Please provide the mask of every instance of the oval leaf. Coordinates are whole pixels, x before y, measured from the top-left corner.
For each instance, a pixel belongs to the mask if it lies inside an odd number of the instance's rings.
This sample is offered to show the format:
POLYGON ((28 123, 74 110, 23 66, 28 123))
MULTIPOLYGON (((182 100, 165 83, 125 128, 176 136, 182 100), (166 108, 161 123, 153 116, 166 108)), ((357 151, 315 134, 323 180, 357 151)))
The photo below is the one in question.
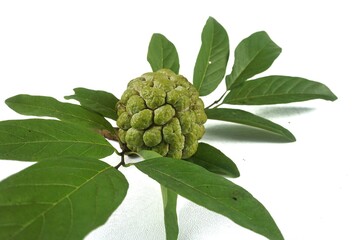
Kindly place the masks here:
POLYGON ((232 90, 229 93, 225 98, 223 102, 229 104, 257 105, 286 103, 303 101, 315 99, 321 99, 333 101, 337 99, 337 98, 328 87, 321 83, 298 77, 280 76, 269 76, 245 82, 241 88, 232 90))
POLYGON ((217 108, 212 109, 206 109, 205 111, 208 118, 209 119, 219 120, 224 121, 243 124, 246 125, 266 130, 279 135, 285 138, 290 141, 294 141, 296 140, 294 136, 290 131, 279 125, 269 120, 245 111, 237 109, 217 108))
POLYGON ((199 143, 197 151, 194 155, 185 160, 191 162, 203 167, 209 171, 217 174, 235 178, 240 176, 239 171, 235 163, 218 149, 208 144, 204 143, 199 143))
POLYGON ((49 160, 38 163, 0 182, 0 239, 5 240, 42 239, 63 240, 61 239, 75 240, 82 239, 92 230, 105 223, 111 214, 121 203, 125 197, 128 188, 128 184, 124 176, 112 166, 98 160, 65 158, 49 160))
POLYGON ((115 120, 117 119, 117 113, 115 109, 116 104, 119 100, 112 94, 104 91, 85 89, 87 88, 74 88, 75 95, 66 96, 65 99, 69 100, 70 99, 74 99, 80 102, 81 106, 98 113, 103 116, 115 120))
POLYGON ((135 164, 137 168, 164 186, 172 190, 195 203, 205 207, 212 211, 216 212, 225 216, 240 225, 264 236, 271 240, 280 240, 284 239, 276 224, 265 207, 248 192, 243 188, 220 176, 210 172, 201 167, 186 161, 163 157, 151 159, 135 164))
POLYGON ((281 48, 272 41, 266 32, 261 31, 253 34, 241 41, 236 48, 235 53, 235 58, 234 63, 231 74, 226 77, 226 81, 227 89, 233 89, 237 88, 246 80, 257 74, 267 70, 281 53, 281 48))
POLYGON ((177 201, 177 193, 161 185, 162 197, 163 201, 164 215, 164 219, 166 234, 166 240, 177 240, 179 231, 177 215, 176 209, 177 201))
POLYGON ((94 129, 103 130, 105 129, 111 131, 113 134, 114 130, 113 127, 101 116, 94 112, 88 110, 80 106, 74 104, 61 102, 51 97, 41 96, 34 96, 22 94, 9 98, 5 101, 8 106, 15 111, 20 114, 34 116, 45 116, 57 118, 63 121, 69 122, 89 127, 94 129))
POLYGON ((227 33, 225 29, 213 18, 209 17, 203 29, 201 37, 202 43, 196 62, 194 70, 193 82, 195 86, 199 92, 200 96, 204 96, 209 94, 215 90, 220 83, 224 77, 229 56, 229 41, 227 33))
POLYGON ((49 157, 72 156, 78 156, 100 158, 110 155, 114 152, 114 148, 100 135, 85 128, 68 123, 55 120, 35 119, 30 119, 26 120, 13 120, 0 122, 0 159, 31 161, 39 161, 49 157))
POLYGON ((177 74, 179 73, 179 59, 177 51, 173 43, 171 42, 164 36, 161 34, 157 33, 153 34, 149 44, 148 50, 147 59, 151 66, 154 72, 161 69, 166 68, 171 70, 177 74))

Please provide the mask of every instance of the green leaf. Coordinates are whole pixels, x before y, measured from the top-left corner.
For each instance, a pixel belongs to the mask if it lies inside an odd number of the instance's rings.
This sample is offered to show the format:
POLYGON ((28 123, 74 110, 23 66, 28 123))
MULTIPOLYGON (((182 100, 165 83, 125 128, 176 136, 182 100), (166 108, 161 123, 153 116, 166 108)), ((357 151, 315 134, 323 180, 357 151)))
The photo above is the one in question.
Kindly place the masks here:
POLYGON ((209 171, 218 174, 226 176, 235 178, 240 176, 239 171, 235 163, 218 149, 208 144, 204 143, 199 143, 197 151, 194 155, 185 160, 191 162, 203 167, 209 171))
POLYGON ((100 135, 85 128, 68 123, 55 120, 35 119, 29 119, 27 120, 12 120, 0 122, 0 159, 31 161, 39 161, 49 157, 76 156, 100 158, 110 155, 114 152, 114 148, 100 135))
POLYGON ((204 96, 209 94, 215 90, 220 83, 224 77, 229 56, 229 41, 227 33, 225 29, 213 18, 209 17, 203 29, 201 37, 202 43, 196 62, 194 70, 193 82, 195 86, 199 92, 200 96, 204 96))
POLYGON ((237 109, 217 108, 212 109, 206 109, 205 111, 208 118, 209 119, 219 120, 224 121, 243 124, 246 125, 266 130, 279 135, 285 138, 290 141, 294 141, 296 140, 294 136, 290 131, 279 125, 269 120, 253 114, 242 110, 237 109))
MULTIPOLYGON (((160 184, 161 187, 163 203, 164 213, 164 221, 166 233, 166 239, 169 240, 177 240, 178 235, 179 231, 177 215, 176 209, 177 201, 177 193, 176 193, 160 184)), ((145 159, 150 159, 162 157, 161 155, 154 151, 146 150, 142 150, 137 154, 143 157, 145 159)))
POLYGON ((179 73, 179 59, 177 51, 173 43, 168 40, 164 35, 157 33, 153 34, 149 44, 148 50, 147 59, 151 66, 154 72, 161 69, 166 68, 171 70, 177 74, 179 73))
POLYGON ((128 184, 124 176, 113 167, 99 160, 87 159, 67 158, 63 159, 51 159, 36 164, 0 182, 0 239, 5 240, 41 239, 62 240, 74 240, 83 239, 89 232, 105 223, 113 211, 121 204, 127 193, 128 184))
POLYGON ((177 240, 179 231, 178 224, 177 214, 176 210, 177 200, 177 193, 161 185, 162 197, 163 201, 164 215, 164 219, 166 234, 166 240, 177 240))
POLYGON ((52 97, 40 96, 34 96, 22 94, 9 98, 5 101, 8 106, 15 111, 20 114, 34 116, 45 116, 57 118, 63 121, 69 122, 96 129, 101 130, 105 129, 111 131, 109 132, 114 132, 113 127, 101 116, 94 112, 88 110, 80 106, 73 104, 60 102, 52 97))
POLYGON ((221 176, 212 173, 201 167, 186 161, 162 157, 148 160, 134 164, 137 168, 158 182, 165 187, 170 189, 195 203, 205 207, 212 211, 216 212, 225 216, 240 225, 264 236, 271 240, 280 240, 284 239, 274 221, 265 207, 248 192, 244 189, 221 176))
POLYGON ((257 74, 262 72, 266 70, 271 66, 275 59, 279 56, 281 52, 281 48, 274 43, 270 38, 266 32, 261 31, 253 34, 241 41, 236 48, 235 53, 235 59, 231 74, 226 77, 226 81, 227 89, 233 89, 237 88, 246 80, 257 74))
POLYGON ((112 94, 104 91, 96 90, 92 90, 84 88, 75 88, 74 90, 75 94, 70 96, 66 96, 65 99, 69 100, 70 99, 74 99, 80 102, 83 107, 98 113, 103 116, 115 120, 117 119, 117 113, 115 109, 116 104, 119 100, 112 94))
POLYGON ((158 153, 154 151, 148 150, 141 150, 138 152, 136 153, 145 159, 149 159, 161 157, 163 156, 158 153))
POLYGON ((286 103, 303 101, 315 99, 321 99, 335 101, 337 98, 328 87, 321 83, 298 77, 280 76, 268 76, 265 77, 245 82, 241 88, 232 90, 229 93, 225 98, 223 102, 229 104, 257 105, 286 103))

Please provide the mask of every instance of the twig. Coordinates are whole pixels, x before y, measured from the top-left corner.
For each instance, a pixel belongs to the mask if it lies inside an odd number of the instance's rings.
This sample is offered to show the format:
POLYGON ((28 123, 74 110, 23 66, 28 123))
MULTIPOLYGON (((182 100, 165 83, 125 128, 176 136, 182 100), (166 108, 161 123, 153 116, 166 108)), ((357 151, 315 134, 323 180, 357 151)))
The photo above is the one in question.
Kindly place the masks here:
POLYGON ((119 142, 118 133, 117 135, 118 129, 119 128, 114 128, 116 134, 112 133, 108 130, 98 130, 98 133, 107 139, 114 141, 115 141, 119 142))
MULTIPOLYGON (((205 108, 206 109, 208 109, 214 105, 220 102, 225 95, 226 95, 227 91, 225 91, 225 93, 217 100, 210 105, 205 108)), ((215 107, 213 108, 216 108, 222 104, 221 102, 220 104, 219 104, 215 107)))

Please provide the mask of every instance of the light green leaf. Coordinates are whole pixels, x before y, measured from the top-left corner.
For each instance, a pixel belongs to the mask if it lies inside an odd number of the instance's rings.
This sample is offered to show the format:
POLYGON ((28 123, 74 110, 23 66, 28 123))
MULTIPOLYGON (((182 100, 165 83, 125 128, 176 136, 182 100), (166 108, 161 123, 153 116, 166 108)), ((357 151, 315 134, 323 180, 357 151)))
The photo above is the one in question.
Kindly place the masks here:
POLYGON ((0 240, 22 240, 27 239, 76 240, 83 239, 89 232, 105 223, 113 211, 121 204, 127 193, 128 184, 124 176, 113 167, 99 160, 76 158, 66 158, 62 159, 50 159, 36 164, 0 182, 0 240))
POLYGON ((137 153, 137 154, 144 158, 144 159, 148 159, 161 157, 163 156, 158 153, 154 151, 148 150, 142 150, 137 153))
POLYGON ((235 53, 235 59, 231 74, 226 77, 226 81, 227 89, 236 89, 246 80, 257 74, 262 72, 266 70, 271 66, 275 59, 279 56, 281 52, 281 48, 274 43, 270 38, 266 32, 262 31, 253 34, 241 41, 236 48, 235 53))
POLYGON ((149 44, 148 50, 147 59, 151 66, 154 72, 161 69, 166 68, 171 70, 177 74, 179 73, 179 59, 177 51, 173 43, 168 40, 164 35, 157 33, 153 34, 149 44))
POLYGON ((9 98, 5 101, 8 106, 15 111, 20 114, 34 116, 45 116, 57 118, 63 121, 69 122, 92 128, 94 129, 103 130, 105 129, 113 133, 114 131, 113 127, 101 116, 94 112, 88 110, 80 106, 73 104, 60 102, 52 97, 40 96, 34 96, 22 94, 9 98))
POLYGON ((193 81, 194 85, 199 92, 200 96, 204 96, 209 94, 215 90, 220 83, 224 77, 229 56, 229 41, 227 33, 225 29, 213 18, 209 17, 203 29, 201 37, 202 43, 200 50, 198 54, 194 70, 193 81))
POLYGON ((192 163, 186 161, 162 157, 148 160, 134 164, 137 168, 158 182, 165 187, 192 201, 213 211, 223 215, 240 225, 264 236, 271 240, 280 240, 284 239, 276 224, 265 207, 248 192, 243 188, 220 176, 210 172, 203 168, 192 163))
POLYGON ((290 141, 294 141, 296 140, 294 136, 290 131, 279 125, 269 120, 253 114, 242 110, 237 109, 219 108, 215 108, 213 109, 206 109, 205 111, 208 118, 209 119, 219 120, 224 121, 242 124, 262 129, 266 130, 279 135, 285 138, 290 141))
POLYGON ((74 90, 75 94, 70 96, 66 96, 65 99, 69 100, 70 99, 74 99, 80 102, 81 106, 88 109, 98 113, 103 116, 115 120, 117 119, 117 113, 115 109, 116 104, 118 100, 113 94, 103 91, 98 90, 94 90, 83 88, 75 88, 74 90))
POLYGON ((177 201, 177 193, 161 185, 162 197, 163 201, 164 215, 164 219, 166 234, 166 240, 177 240, 179 231, 177 215, 176 209, 177 201))
POLYGON ((208 144, 204 143, 199 143, 197 151, 194 155, 185 160, 193 163, 203 167, 209 171, 218 174, 226 176, 235 178, 240 176, 239 171, 235 163, 218 149, 208 144))
POLYGON ((29 119, 27 120, 12 120, 0 122, 0 159, 31 161, 39 161, 49 157, 76 156, 100 158, 110 155, 114 152, 114 148, 100 135, 85 128, 68 123, 55 120, 35 119, 29 119))
POLYGON ((337 99, 337 98, 328 87, 321 83, 298 77, 280 76, 269 76, 245 82, 241 88, 232 90, 229 93, 225 98, 223 102, 229 104, 257 105, 286 103, 303 101, 315 99, 321 99, 333 101, 337 99))

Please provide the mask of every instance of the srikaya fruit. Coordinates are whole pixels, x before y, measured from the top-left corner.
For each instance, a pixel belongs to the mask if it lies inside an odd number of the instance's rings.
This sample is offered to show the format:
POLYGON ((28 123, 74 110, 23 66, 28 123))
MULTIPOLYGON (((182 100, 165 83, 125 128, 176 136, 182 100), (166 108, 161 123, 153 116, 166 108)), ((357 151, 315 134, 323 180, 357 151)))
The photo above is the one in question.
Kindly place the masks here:
POLYGON ((119 128, 119 136, 120 142, 130 150, 136 152, 143 150, 153 150, 164 156, 180 159, 185 159, 190 157, 196 152, 198 145, 198 140, 203 136, 205 131, 204 124, 207 119, 204 109, 203 101, 199 97, 199 93, 195 88, 185 77, 176 74, 168 69, 162 69, 158 71, 146 73, 141 76, 130 81, 127 87, 116 106, 118 115, 117 124, 119 128))

